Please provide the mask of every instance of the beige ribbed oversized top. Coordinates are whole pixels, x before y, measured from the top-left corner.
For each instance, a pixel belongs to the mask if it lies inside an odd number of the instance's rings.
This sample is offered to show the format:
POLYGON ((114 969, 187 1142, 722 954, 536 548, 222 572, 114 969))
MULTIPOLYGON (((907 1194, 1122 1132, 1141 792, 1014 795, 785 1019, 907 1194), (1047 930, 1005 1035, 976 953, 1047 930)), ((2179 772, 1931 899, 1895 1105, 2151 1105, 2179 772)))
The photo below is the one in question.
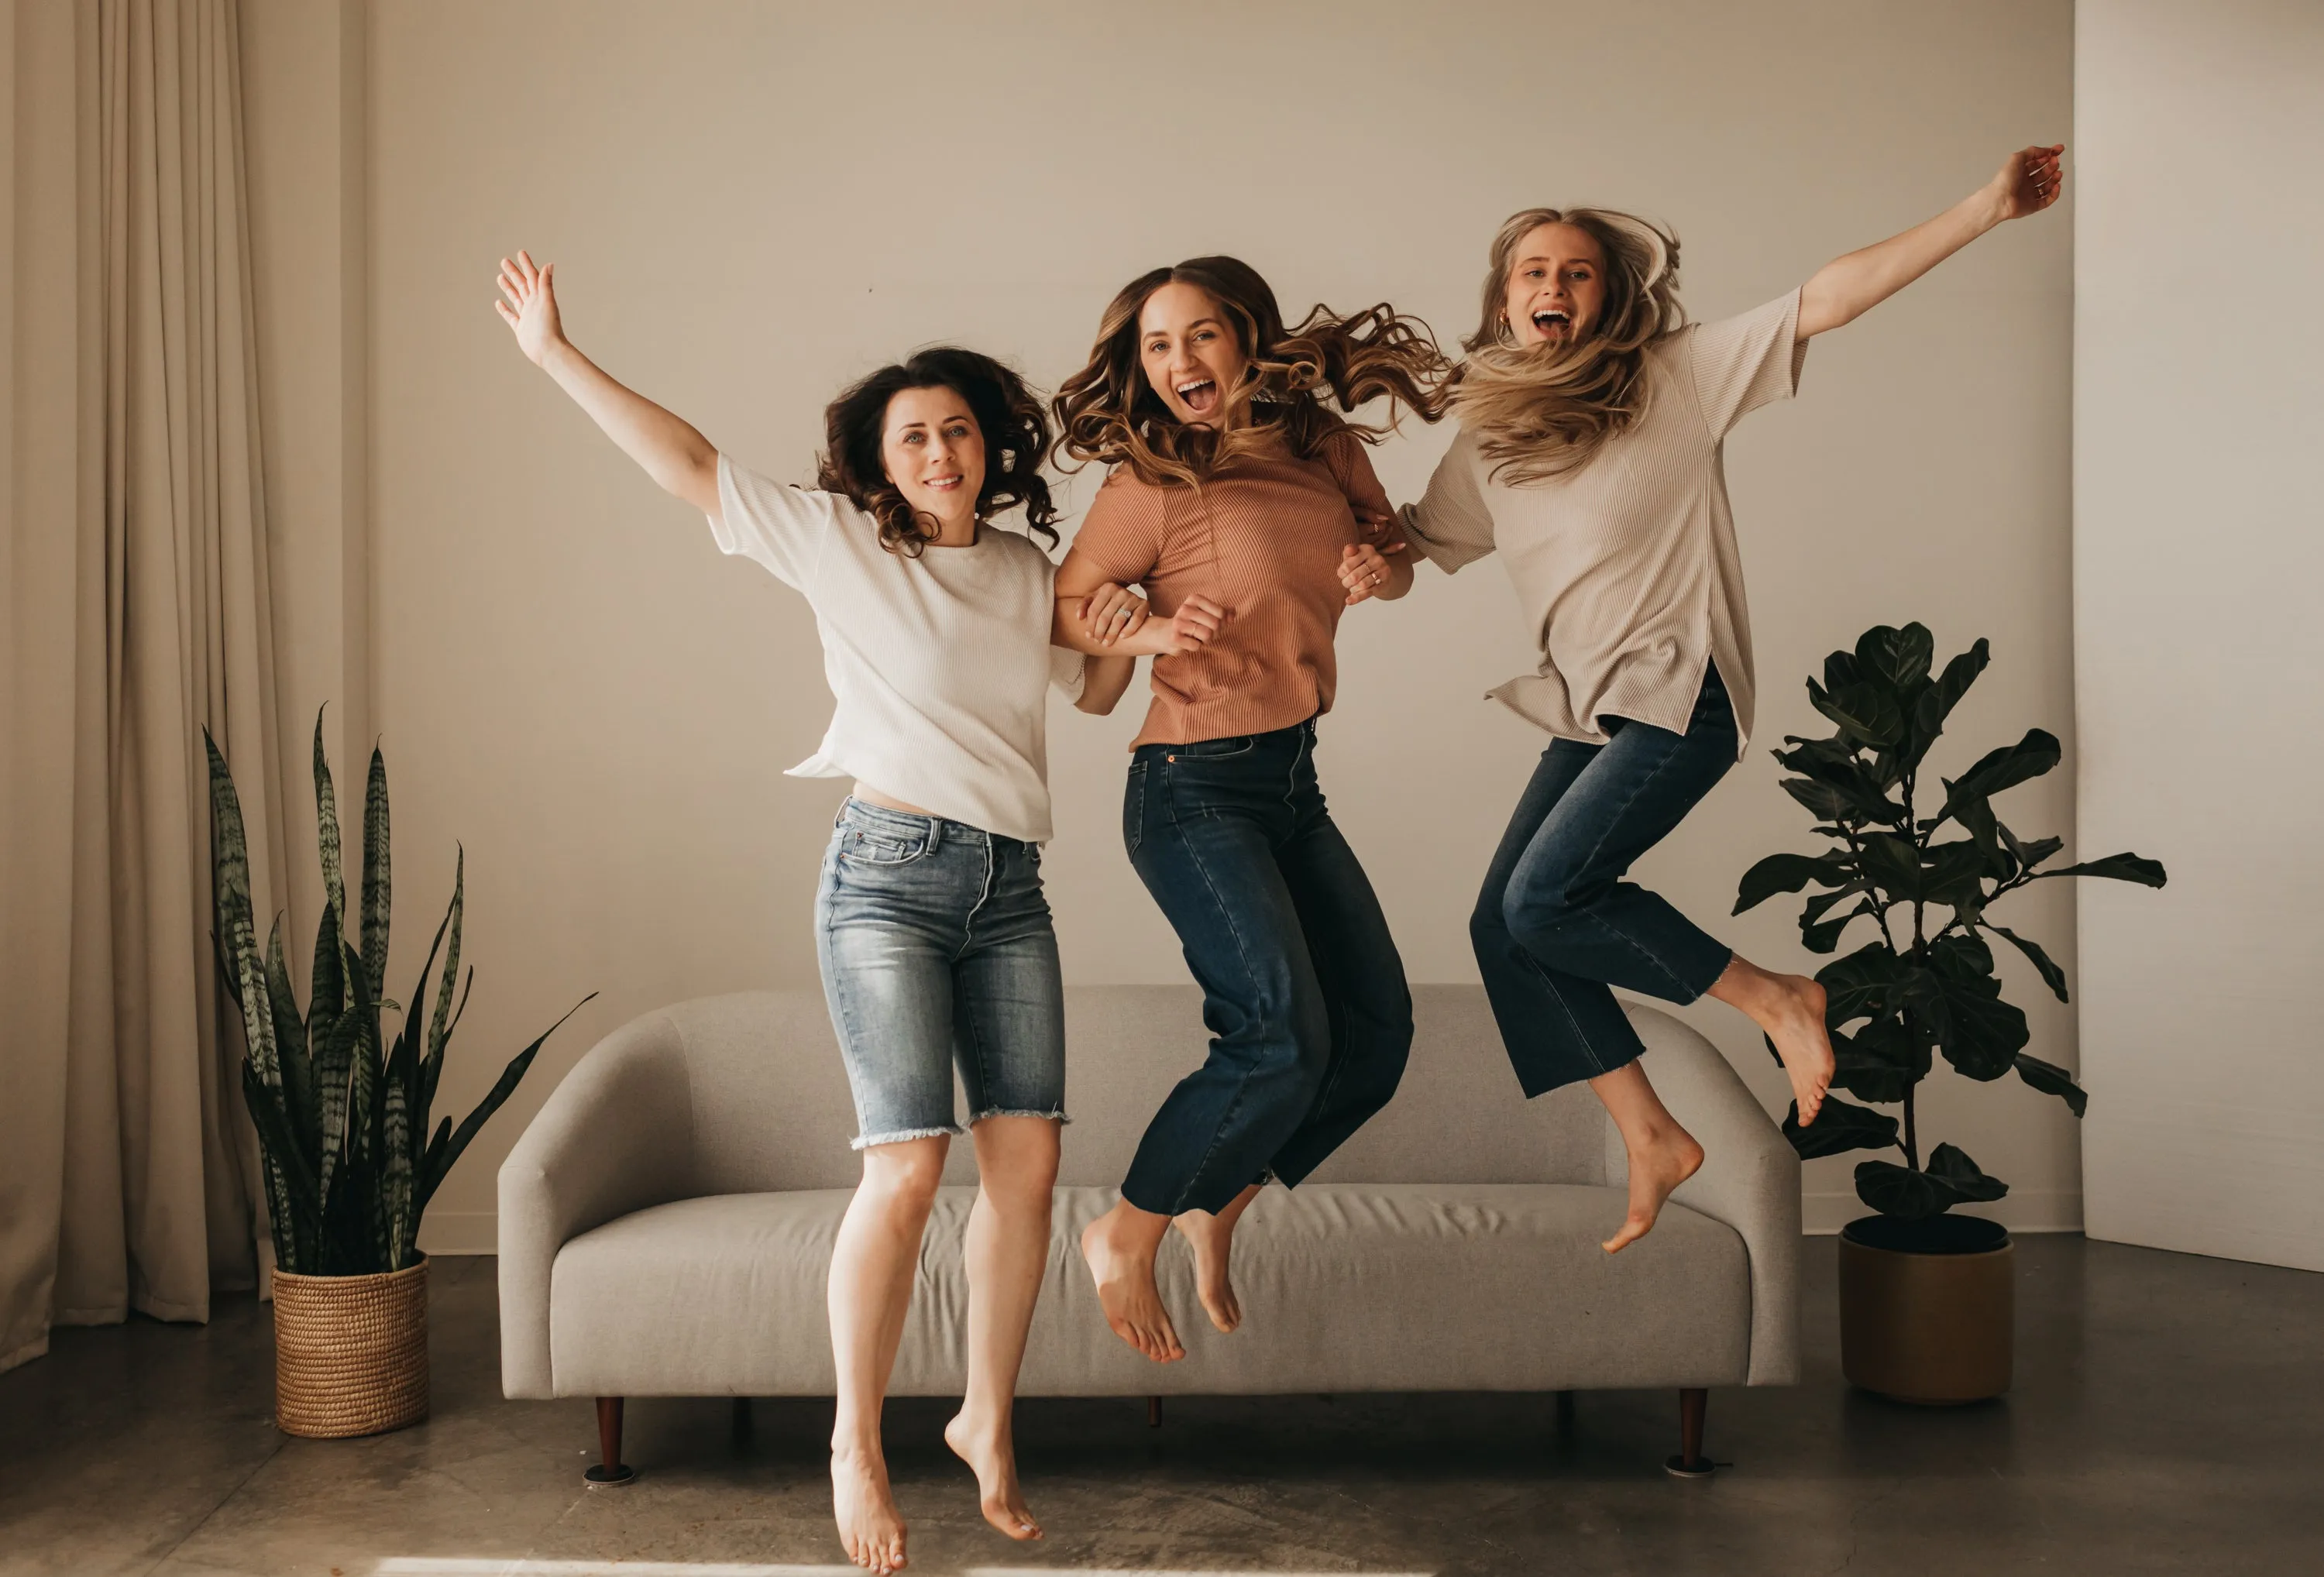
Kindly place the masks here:
MULTIPOLYGON (((1229 612, 1218 636, 1198 650, 1155 658, 1150 677, 1154 700, 1132 748, 1149 742, 1185 743, 1274 731, 1330 710, 1336 686, 1334 635, 1348 594, 1337 576, 1345 548, 1362 540, 1352 509, 1359 504, 1384 518, 1393 512, 1360 439, 1344 429, 1326 438, 1313 459, 1261 456, 1234 461, 1198 487, 1141 483, 1127 467, 1117 468, 1096 494, 1071 549, 1117 584, 1144 586, 1156 616, 1167 618, 1190 595, 1206 595, 1229 612)), ((1401 538, 1393 524, 1379 547, 1401 538)))
POLYGON ((1551 734, 1600 745, 1609 739, 1597 720, 1616 715, 1683 733, 1709 663, 1715 662, 1734 706, 1740 749, 1753 727, 1755 689, 1743 577, 1723 474, 1722 438, 1743 414, 1794 393, 1806 347, 1797 337, 1797 291, 1736 318, 1683 327, 1648 348, 1649 400, 1642 418, 1574 474, 1515 487, 1493 480, 1474 436, 1463 430, 1437 467, 1420 503, 1405 511, 1406 535, 1416 549, 1449 573, 1498 549, 1540 646, 1540 666, 1489 693, 1551 734))

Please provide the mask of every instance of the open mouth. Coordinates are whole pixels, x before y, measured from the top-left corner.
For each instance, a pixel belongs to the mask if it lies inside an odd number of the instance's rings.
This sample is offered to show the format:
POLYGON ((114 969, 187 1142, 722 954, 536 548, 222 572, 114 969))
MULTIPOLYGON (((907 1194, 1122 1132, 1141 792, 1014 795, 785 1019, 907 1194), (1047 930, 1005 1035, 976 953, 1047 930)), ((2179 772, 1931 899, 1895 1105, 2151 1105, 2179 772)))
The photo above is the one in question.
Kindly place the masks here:
POLYGON ((924 484, 934 491, 947 492, 957 489, 963 483, 964 477, 957 474, 927 479, 924 484))
POLYGON ((1544 309, 1534 312, 1531 320, 1537 330, 1545 337, 1554 337, 1570 332, 1572 326, 1571 316, 1561 309, 1544 309))
POLYGON ((1216 409, 1219 401, 1219 392, 1214 380, 1201 377, 1176 384, 1175 392, 1180 401, 1189 410, 1197 415, 1207 414, 1216 409))

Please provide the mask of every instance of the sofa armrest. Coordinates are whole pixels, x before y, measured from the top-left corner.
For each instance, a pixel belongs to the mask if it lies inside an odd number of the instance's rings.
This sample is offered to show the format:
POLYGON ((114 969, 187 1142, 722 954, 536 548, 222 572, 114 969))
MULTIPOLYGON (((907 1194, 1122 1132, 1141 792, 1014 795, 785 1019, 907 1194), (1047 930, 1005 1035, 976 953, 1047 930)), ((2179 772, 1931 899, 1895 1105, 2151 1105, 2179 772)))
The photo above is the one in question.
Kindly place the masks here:
MULTIPOLYGON (((1744 1240, 1749 1266, 1752 1310, 1748 1384, 1795 1384, 1799 1375, 1798 1293, 1802 1222, 1800 1160, 1782 1133, 1713 1043, 1671 1015, 1628 1003, 1628 1012, 1648 1048, 1641 1065, 1667 1108, 1705 1148, 1703 1167, 1673 1194, 1673 1199, 1733 1229, 1744 1240)), ((1609 1180, 1627 1182, 1623 1148, 1609 1121, 1609 1180)))
POLYGON ((557 1255, 566 1241, 623 1214, 687 1196, 694 1175, 691 1090, 683 1041, 668 1014, 656 1011, 613 1032, 585 1054, 550 1095, 518 1141, 498 1174, 498 1273, 504 1395, 512 1398, 548 1398, 556 1395, 550 1348, 550 1277, 557 1255))

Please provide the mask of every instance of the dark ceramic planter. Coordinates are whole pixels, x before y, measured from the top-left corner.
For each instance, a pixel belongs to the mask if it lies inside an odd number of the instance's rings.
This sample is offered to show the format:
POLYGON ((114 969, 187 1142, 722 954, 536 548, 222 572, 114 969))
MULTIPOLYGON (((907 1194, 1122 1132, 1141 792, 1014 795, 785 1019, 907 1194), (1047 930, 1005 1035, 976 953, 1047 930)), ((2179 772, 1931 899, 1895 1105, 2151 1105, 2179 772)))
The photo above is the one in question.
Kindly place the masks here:
POLYGON ((1924 1405, 1954 1405, 1987 1399, 2007 1391, 2012 1380, 2014 1338, 2014 1247, 2005 1229, 1982 1219, 1946 1215, 1914 1223, 1874 1215, 1850 1222, 1840 1236, 1839 1268, 1843 1372, 1851 1383, 1896 1400, 1924 1405))

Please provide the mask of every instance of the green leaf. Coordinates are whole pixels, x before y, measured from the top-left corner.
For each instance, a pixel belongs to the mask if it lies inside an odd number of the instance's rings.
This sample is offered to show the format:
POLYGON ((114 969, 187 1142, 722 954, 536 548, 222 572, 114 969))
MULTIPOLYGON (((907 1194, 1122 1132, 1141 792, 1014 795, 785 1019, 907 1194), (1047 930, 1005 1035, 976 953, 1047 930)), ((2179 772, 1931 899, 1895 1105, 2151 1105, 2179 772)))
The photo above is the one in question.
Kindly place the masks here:
POLYGON ((2062 839, 2049 837, 2022 843, 2006 825, 1996 823, 1998 835, 2016 863, 2017 871, 2013 875, 2032 870, 2063 848, 2062 839))
POLYGON ((1812 882, 1828 885, 1849 879, 1853 863, 1844 853, 1834 852, 1817 857, 1787 853, 1769 855, 1754 864, 1741 879, 1733 914, 1740 914, 1779 893, 1799 891, 1812 882))
POLYGON ((1865 678, 1901 692, 1918 685, 1930 672, 1933 651, 1932 635, 1926 627, 1914 622, 1901 628, 1877 625, 1860 636, 1855 652, 1858 672, 1865 678))
POLYGON ((2052 770, 2061 761, 2061 748, 2054 736, 2038 728, 2030 730, 2017 744, 1997 749, 1980 759, 1959 779, 1946 781, 1947 802, 1932 826, 1959 814, 1959 807, 1971 799, 1990 798, 2052 770))
POLYGON ((1990 948, 1972 934, 1957 933, 1938 937, 1928 949, 1931 966, 1944 979, 1989 989, 1997 995, 1998 984, 1993 980, 1994 962, 1990 948))
POLYGON ((318 1251, 321 1213, 318 1183, 304 1162, 275 1090, 262 1083, 247 1058, 241 1068, 245 1103, 260 1139, 272 1183, 281 1184, 279 1197, 270 1186, 270 1206, 278 1262, 294 1273, 313 1274, 318 1267, 318 1251))
POLYGON ((203 732, 208 766, 212 816, 212 867, 216 945, 232 964, 233 994, 242 1009, 247 1056, 261 1083, 271 1087, 280 1084, 273 1010, 257 946, 250 890, 245 834, 236 792, 226 761, 206 726, 203 732))
POLYGON ((2061 1003, 2070 1001, 2065 973, 2040 945, 2006 927, 1984 921, 1985 928, 2008 940, 2034 964, 2043 982, 2061 1003))
POLYGON ((1798 1125, 1796 1102, 1786 1113, 1781 1130, 1802 1158, 1813 1158, 1864 1148, 1886 1148, 1897 1144, 1898 1120, 1828 1095, 1812 1123, 1804 1129, 1798 1125))
POLYGON ((1990 860, 1999 857, 1997 848, 1990 853, 1973 838, 1929 845, 1924 851, 1921 893, 1923 900, 1961 908, 1982 904, 1983 882, 1990 869, 1990 860))
POLYGON ((1957 1202, 1991 1203, 2006 1196, 2008 1191, 2006 1184, 1985 1175, 1966 1153, 1950 1143, 1941 1143, 1932 1151, 1924 1171, 1931 1178, 1955 1192, 1957 1202))
POLYGON ((2058 1096, 2065 1101, 2075 1116, 2080 1118, 2086 1113, 2088 1094, 2076 1084, 2071 1074, 2063 1068, 2020 1052, 2015 1061, 2015 1068, 2023 1081, 2039 1092, 2058 1096))
POLYGON ((1821 821, 1847 825, 1867 819, 1860 806, 1838 788, 1831 784, 1803 778, 1791 778, 1780 780, 1780 787, 1821 821))
POLYGON ((1901 738, 1904 729, 1904 715, 1894 695, 1877 685, 1861 681, 1830 691, 1812 681, 1808 687, 1812 704, 1851 738, 1876 748, 1892 745, 1901 738))
POLYGON ((312 767, 317 797, 318 851, 325 886, 327 907, 344 916, 346 908, 341 855, 341 835, 336 809, 335 791, 324 748, 323 711, 318 709, 313 739, 312 767))
POLYGON ((306 1026, 299 1015, 282 945, 283 919, 278 917, 270 934, 265 968, 275 1024, 280 1074, 285 1112, 307 1167, 313 1172, 320 1166, 320 1117, 313 1064, 307 1047, 306 1026))
POLYGON ((1889 901, 1911 901, 1922 896, 1923 882, 1921 850, 1908 838, 1890 833, 1867 833, 1859 841, 1859 863, 1864 878, 1889 901))
POLYGON ((1904 967, 1885 942, 1874 942, 1826 965, 1814 977, 1828 991, 1827 1025, 1836 1028, 1859 1018, 1882 1018, 1889 1012, 1889 998, 1904 978, 1904 967))
POLYGON ((2167 877, 2164 868, 2157 862, 2127 852, 2040 873, 2039 879, 2071 876, 2089 876, 2124 881, 2159 889, 2165 885, 2167 877))
POLYGON ((1947 1061, 1966 1076, 1988 1083, 2012 1071, 2016 1055, 2031 1039, 2024 1012, 1999 998, 1997 987, 1987 981, 1985 990, 1968 982, 1948 979, 1943 985, 1945 1015, 1941 1048, 1947 1061))
POLYGON ((447 1142, 431 1143, 420 1183, 419 1198, 421 1210, 476 1133, 512 1093, 547 1038, 597 994, 592 991, 512 1059, 487 1094, 451 1134, 447 1142))
POLYGON ((388 794, 383 758, 376 746, 370 761, 366 790, 364 833, 364 870, 358 931, 360 954, 369 989, 365 1001, 383 991, 390 933, 392 875, 388 794))
POLYGON ((1980 638, 1969 650, 1953 658, 1936 680, 1920 690, 1914 702, 1911 730, 1910 765, 1916 766, 1941 733, 1950 713, 1987 665, 1989 656, 1989 643, 1980 638))
POLYGON ((1881 1214, 1909 1220, 1923 1220, 1941 1213, 1956 1204, 1991 1201, 2006 1195, 2007 1185, 1983 1175, 1962 1151, 1950 1145, 1940 1144, 1931 1156, 1927 1171, 1917 1171, 1888 1162, 1867 1161, 1854 1169, 1858 1197, 1881 1214))
MULTIPOLYGON (((1829 919, 1820 919, 1804 911, 1800 919, 1803 945, 1808 951, 1821 954, 1833 954, 1848 926, 1859 918, 1877 917, 1877 911, 1868 899, 1863 899, 1843 914, 1829 919)), ((1821 896, 1837 899, 1850 897, 1849 891, 1821 896)))
POLYGON ((1874 1021, 1851 1037, 1833 1034, 1836 1065, 1833 1086, 1862 1100, 1883 1103, 1902 1102, 1914 1084, 1929 1071, 1929 1055, 1900 1021, 1892 1018, 1874 1021))

